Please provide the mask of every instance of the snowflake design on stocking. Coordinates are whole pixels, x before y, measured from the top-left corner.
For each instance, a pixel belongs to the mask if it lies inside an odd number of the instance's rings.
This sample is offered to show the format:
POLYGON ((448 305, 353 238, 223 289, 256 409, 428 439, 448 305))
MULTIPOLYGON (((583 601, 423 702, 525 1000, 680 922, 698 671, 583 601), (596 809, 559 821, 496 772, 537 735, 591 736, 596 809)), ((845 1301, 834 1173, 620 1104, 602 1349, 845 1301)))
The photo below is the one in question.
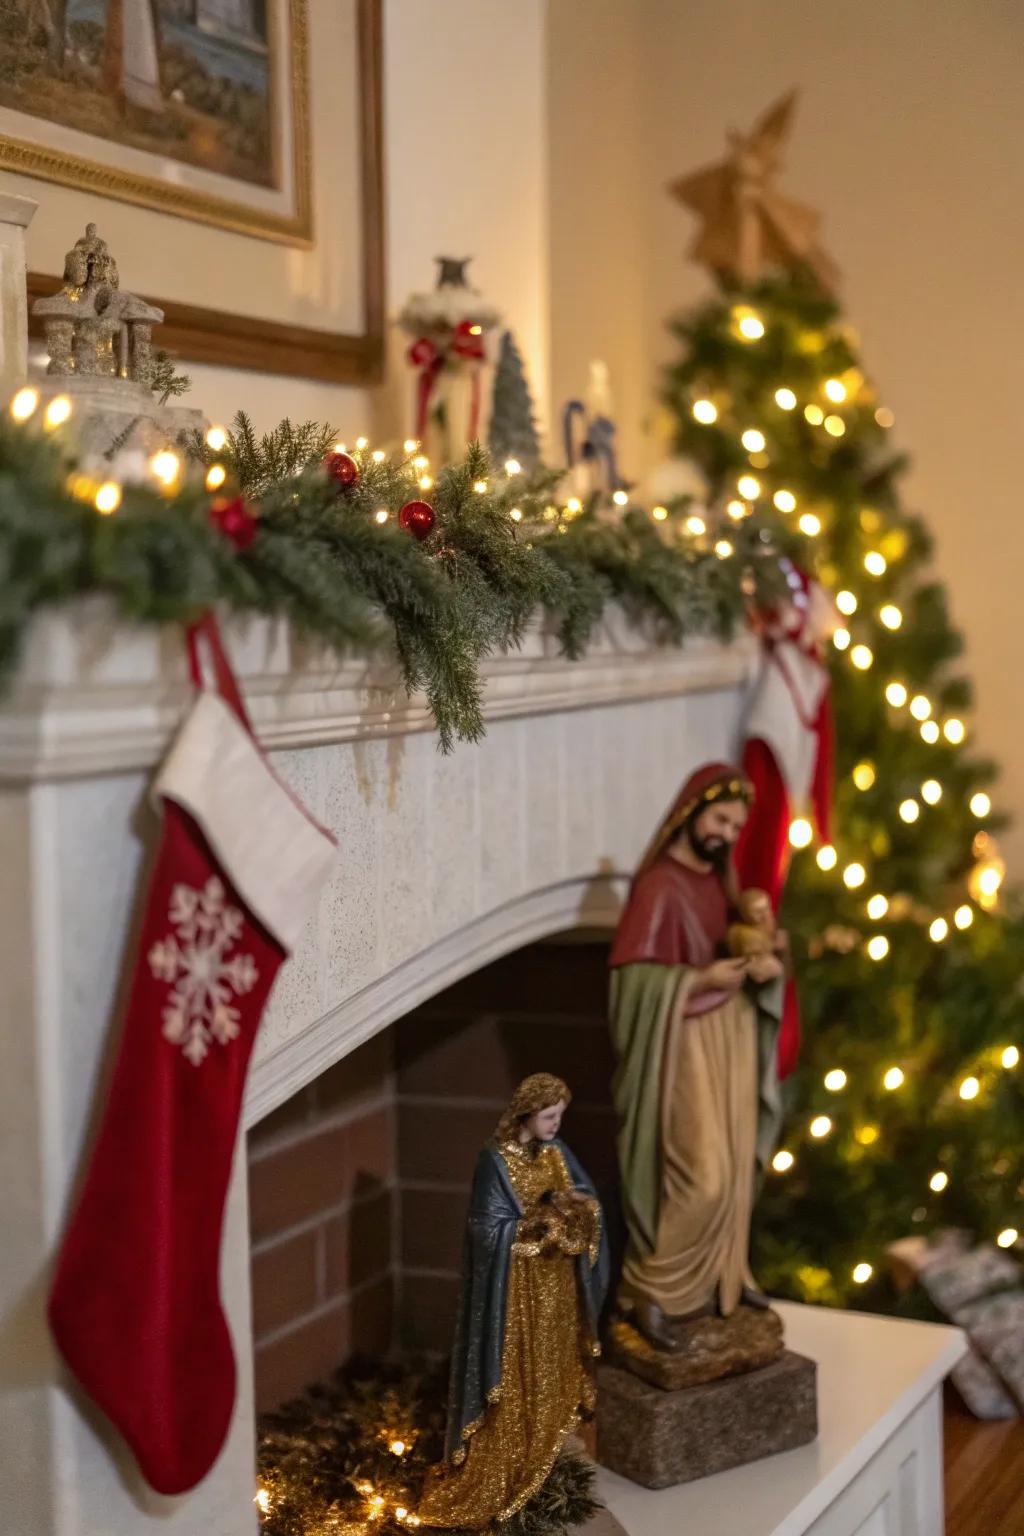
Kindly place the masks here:
POLYGON ((252 954, 229 952, 245 928, 242 911, 227 903, 224 884, 212 875, 201 890, 182 884, 174 885, 167 915, 173 932, 152 946, 147 959, 153 976, 172 987, 163 1015, 163 1036, 181 1049, 193 1066, 199 1066, 208 1054, 213 1039, 225 1046, 240 1034, 240 1013, 231 1001, 251 991, 259 976, 252 954))

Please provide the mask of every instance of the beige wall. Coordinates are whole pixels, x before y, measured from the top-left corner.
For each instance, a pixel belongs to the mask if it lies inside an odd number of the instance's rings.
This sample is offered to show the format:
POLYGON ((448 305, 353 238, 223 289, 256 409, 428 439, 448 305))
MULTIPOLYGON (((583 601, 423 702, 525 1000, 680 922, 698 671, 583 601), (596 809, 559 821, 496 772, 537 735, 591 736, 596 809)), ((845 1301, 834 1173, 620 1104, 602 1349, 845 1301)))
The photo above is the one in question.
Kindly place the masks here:
MULTIPOLYGON (((520 335, 539 385, 543 381, 547 353, 546 148, 543 0, 385 0, 385 112, 388 314, 393 317, 412 288, 432 287, 437 254, 473 255, 471 274, 520 335)), ((194 382, 190 400, 215 420, 228 420, 242 404, 262 427, 285 416, 328 418, 349 436, 363 430, 399 438, 408 430, 410 388, 398 338, 391 336, 392 377, 383 389, 372 392, 220 368, 188 366, 194 382)), ((88 218, 104 218, 103 204, 94 198, 0 171, 0 186, 35 196, 42 206, 28 240, 30 262, 53 267, 51 252, 68 248, 88 218), (59 244, 52 225, 60 219, 59 244)), ((107 225, 125 285, 145 292, 147 257, 143 241, 132 251, 129 236, 138 216, 125 205, 106 204, 107 225)), ((266 317, 274 318, 274 296, 267 294, 266 317)))
MULTIPOLYGON (((1020 112, 1024 74, 1024 12, 1009 0, 878 0, 827 6, 797 0, 551 0, 552 356, 553 399, 566 397, 586 355, 604 355, 611 364, 628 465, 636 474, 651 467, 662 454, 655 435, 643 432, 658 364, 667 354, 663 317, 705 291, 705 280, 683 258, 693 228, 686 213, 663 194, 668 178, 718 157, 728 125, 744 126, 785 88, 799 85, 802 99, 786 178, 791 192, 824 210, 828 242, 843 269, 845 307, 861 333, 865 360, 897 418, 895 442, 914 457, 906 494, 938 536, 938 572, 949 581, 954 614, 967 633, 981 744, 1003 762, 1006 807, 1024 813, 1024 742, 1017 688, 1024 652, 1018 617, 1024 545, 1020 411, 1024 390, 1024 132, 1020 112)), ((1018 871, 1024 867, 1024 830, 1007 842, 1018 871)))

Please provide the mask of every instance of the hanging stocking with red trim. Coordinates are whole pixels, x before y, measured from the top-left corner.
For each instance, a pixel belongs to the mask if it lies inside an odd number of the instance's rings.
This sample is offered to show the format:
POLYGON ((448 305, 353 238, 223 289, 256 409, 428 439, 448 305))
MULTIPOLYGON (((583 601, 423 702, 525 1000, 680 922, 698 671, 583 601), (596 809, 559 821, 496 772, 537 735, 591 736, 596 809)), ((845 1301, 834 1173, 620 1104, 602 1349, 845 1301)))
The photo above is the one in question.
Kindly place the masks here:
MULTIPOLYGON (((742 885, 766 890, 778 912, 789 863, 789 830, 792 818, 812 812, 822 840, 831 840, 831 814, 833 746, 829 675, 822 653, 822 642, 834 626, 834 612, 825 591, 789 561, 783 561, 791 596, 775 612, 756 615, 755 626, 762 640, 762 664, 744 726, 743 767, 755 786, 754 804, 736 849, 736 868, 742 885)), ((788 978, 779 1042, 779 1076, 784 1079, 796 1064, 800 1035, 799 1004, 794 979, 788 978)))
POLYGON ((274 774, 252 735, 211 618, 189 636, 195 681, 199 682, 198 642, 209 646, 218 689, 199 693, 158 777, 154 793, 162 812, 162 836, 149 884, 130 993, 110 1090, 80 1195, 65 1234, 50 1298, 49 1319, 57 1344, 78 1381, 124 1436, 150 1486, 166 1495, 192 1488, 212 1466, 226 1437, 235 1397, 235 1360, 219 1293, 221 1233, 247 1071, 257 1029, 275 978, 333 861, 335 845, 274 774))

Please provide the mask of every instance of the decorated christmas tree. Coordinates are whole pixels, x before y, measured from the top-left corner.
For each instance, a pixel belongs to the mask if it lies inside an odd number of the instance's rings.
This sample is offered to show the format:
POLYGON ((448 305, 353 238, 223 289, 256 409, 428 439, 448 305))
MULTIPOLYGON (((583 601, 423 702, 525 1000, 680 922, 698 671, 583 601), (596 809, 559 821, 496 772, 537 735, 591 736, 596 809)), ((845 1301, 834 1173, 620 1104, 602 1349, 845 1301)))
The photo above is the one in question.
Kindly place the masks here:
POLYGON ((503 333, 495 372, 489 433, 489 447, 496 464, 511 460, 518 461, 524 469, 531 472, 537 468, 540 456, 540 447, 533 409, 533 403, 525 373, 522 357, 510 330, 503 333))
POLYGON ((781 917, 791 935, 803 1013, 803 1049, 790 1094, 785 1134, 760 1201, 755 1269, 769 1291, 806 1300, 870 1308, 897 1305, 888 1248, 895 1240, 953 1227, 1010 1250, 1016 1245, 1024 1162, 1020 1133, 1024 1112, 1019 1049, 1024 1038, 1024 925, 1019 902, 1002 889, 1004 867, 994 838, 1005 823, 989 795, 996 770, 972 748, 971 686, 957 664, 964 648, 931 565, 932 544, 925 521, 906 510, 900 493, 905 460, 892 446, 893 414, 877 394, 834 294, 837 272, 818 241, 818 215, 775 190, 778 156, 793 111, 790 98, 767 114, 722 163, 682 179, 673 190, 703 221, 693 253, 716 274, 717 295, 671 324, 682 351, 663 384, 677 451, 700 467, 709 514, 679 522, 678 538, 704 544, 746 524, 831 593, 838 626, 827 649, 837 730, 832 843, 824 843, 802 814, 790 826, 791 861, 781 917))

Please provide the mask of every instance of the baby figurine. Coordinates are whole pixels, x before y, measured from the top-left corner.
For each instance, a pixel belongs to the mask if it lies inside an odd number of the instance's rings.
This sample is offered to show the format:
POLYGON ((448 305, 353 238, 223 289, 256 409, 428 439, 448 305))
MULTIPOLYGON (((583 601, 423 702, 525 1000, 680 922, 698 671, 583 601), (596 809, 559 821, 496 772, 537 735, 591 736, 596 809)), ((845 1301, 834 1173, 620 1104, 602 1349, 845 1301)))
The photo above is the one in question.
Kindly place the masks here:
POLYGON ((730 954, 749 958, 762 957, 776 953, 778 947, 776 922, 769 897, 765 891, 752 887, 742 893, 737 904, 737 908, 741 921, 730 925, 727 934, 730 954))

